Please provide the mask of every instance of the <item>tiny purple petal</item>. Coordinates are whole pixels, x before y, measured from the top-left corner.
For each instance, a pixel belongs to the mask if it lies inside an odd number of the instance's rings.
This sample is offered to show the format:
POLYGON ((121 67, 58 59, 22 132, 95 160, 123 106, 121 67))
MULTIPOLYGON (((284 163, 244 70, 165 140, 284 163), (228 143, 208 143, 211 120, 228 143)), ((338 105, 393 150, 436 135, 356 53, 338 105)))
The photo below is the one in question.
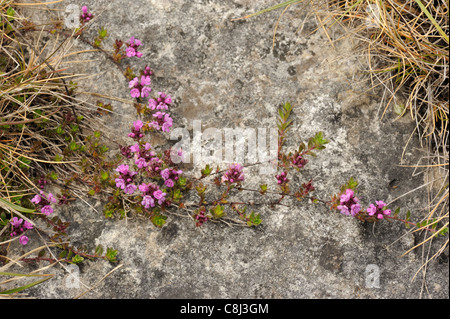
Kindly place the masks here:
POLYGON ((126 54, 128 57, 132 57, 136 55, 136 52, 134 48, 132 47, 128 47, 126 50, 126 54))
POLYGON ((166 186, 170 188, 174 186, 174 183, 172 179, 167 179, 164 183, 166 186))
POLYGON ((135 98, 139 98, 140 97, 140 93, 139 89, 135 88, 131 89, 130 93, 131 97, 135 98))
POLYGON ((145 195, 141 203, 147 210, 150 207, 154 207, 155 205, 154 200, 151 196, 147 195, 145 195))
POLYGON ((23 223, 24 228, 29 229, 33 229, 33 225, 29 222, 28 221, 24 221, 24 225, 23 223))
POLYGON ((24 235, 20 237, 19 240, 20 244, 25 245, 28 243, 29 239, 27 236, 24 235))
POLYGON ((129 166, 125 164, 123 164, 119 166, 116 170, 118 172, 122 174, 127 174, 129 171, 129 166))
POLYGON ((137 188, 137 186, 133 184, 128 184, 130 185, 125 186, 124 192, 127 194, 133 194, 134 192, 137 188))
POLYGON ((115 179, 116 185, 116 187, 119 188, 124 189, 125 187, 125 181, 121 178, 117 178, 115 179))
POLYGON ((42 199, 40 195, 35 195, 31 200, 31 201, 33 204, 37 204, 41 202, 42 199))
POLYGON ((47 216, 48 216, 53 213, 53 208, 49 205, 45 205, 47 206, 43 206, 41 209, 41 212, 47 216))

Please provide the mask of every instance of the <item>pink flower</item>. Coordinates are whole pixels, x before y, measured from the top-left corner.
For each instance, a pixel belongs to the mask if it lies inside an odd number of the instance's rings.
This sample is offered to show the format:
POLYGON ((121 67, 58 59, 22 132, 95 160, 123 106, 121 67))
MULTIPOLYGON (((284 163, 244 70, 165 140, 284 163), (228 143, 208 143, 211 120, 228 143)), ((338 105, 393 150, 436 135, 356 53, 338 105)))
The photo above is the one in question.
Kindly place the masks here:
POLYGON ((283 172, 278 175, 276 175, 277 183, 280 185, 286 184, 289 180, 287 177, 287 172, 283 172))
POLYGON ((228 169, 222 177, 222 182, 226 182, 231 184, 236 183, 240 183, 238 182, 244 181, 244 176, 243 169, 242 165, 238 164, 231 164, 228 169))
POLYGON ((128 174, 129 170, 129 166, 124 164, 120 165, 116 170, 117 171, 120 173, 126 175, 124 174, 128 174))
POLYGON ((347 189, 345 194, 342 194, 340 198, 340 200, 341 204, 349 201, 354 195, 354 193, 352 189, 347 189))
POLYGON ((165 199, 165 198, 167 194, 160 190, 155 190, 157 191, 153 192, 153 197, 156 199, 158 199, 158 204, 161 205, 164 203, 165 199))
POLYGON ((147 166, 148 164, 145 159, 141 157, 142 158, 139 158, 135 160, 135 164, 137 165, 139 169, 141 169, 147 166))
POLYGON ((53 208, 49 205, 45 205, 47 206, 43 206, 41 209, 41 212, 47 216, 48 216, 53 213, 53 208))
POLYGON ((149 186, 147 184, 143 183, 144 184, 139 185, 139 190, 143 193, 147 193, 149 189, 149 186))
POLYGON ((140 151, 140 147, 139 143, 138 143, 134 144, 134 145, 130 147, 130 151, 134 153, 138 153, 140 151))
POLYGON ((94 16, 90 13, 88 13, 88 7, 86 6, 82 6, 82 14, 80 15, 80 19, 82 23, 84 23, 90 21, 93 17, 94 16))
POLYGON ((136 76, 134 79, 129 82, 129 88, 132 88, 138 85, 139 83, 138 79, 136 76))
POLYGON ((143 87, 141 91, 141 97, 148 97, 151 91, 151 88, 149 87, 143 87))
POLYGON ((347 206, 340 205, 336 207, 338 208, 336 209, 339 209, 342 215, 343 214, 347 216, 349 215, 349 210, 347 206))
POLYGON ((139 131, 143 126, 144 125, 142 121, 140 120, 138 120, 133 123, 133 128, 137 131, 139 131))
POLYGON ((131 89, 130 93, 131 97, 135 98, 139 98, 140 97, 140 93, 139 89, 135 88, 131 89))
POLYGON ((52 193, 48 193, 47 200, 51 203, 56 203, 57 200, 56 199, 52 193))
POLYGON ((165 132, 169 132, 173 124, 173 120, 168 113, 161 112, 157 112, 152 115, 157 119, 149 124, 149 127, 153 128, 157 130, 161 130, 165 132))
POLYGON ((157 190, 153 192, 153 196, 157 199, 162 199, 165 195, 165 193, 160 190, 157 190))
POLYGON ((155 206, 154 199, 149 195, 145 195, 141 203, 147 210, 149 207, 153 207, 155 206))
POLYGON ((25 245, 28 243, 29 239, 27 236, 24 235, 20 237, 19 240, 20 244, 25 245))
POLYGON ((133 184, 129 184, 125 186, 124 191, 127 194, 133 194, 134 192, 137 188, 137 186, 133 184))
POLYGON ((17 217, 13 217, 11 221, 10 219, 10 223, 15 227, 20 227, 21 223, 22 225, 23 220, 22 218, 18 219, 17 217))
POLYGON ((354 216, 360 212, 361 208, 359 203, 359 199, 354 196, 354 191, 351 189, 346 189, 346 192, 340 196, 340 205, 336 207, 339 209, 341 213, 347 216, 350 214, 354 217, 354 216))
POLYGON ((169 169, 167 168, 163 170, 162 170, 160 174, 161 174, 161 175, 165 180, 169 178, 170 174, 169 169))
POLYGON ((130 57, 136 56, 136 57, 140 58, 142 57, 142 53, 138 51, 137 50, 138 47, 142 45, 141 41, 137 39, 136 39, 132 36, 129 41, 129 42, 126 43, 127 47, 126 52, 127 56, 130 57))
POLYGON ((29 229, 33 229, 33 225, 29 222, 28 221, 24 221, 24 225, 23 223, 24 228, 29 229))
POLYGON ((157 106, 157 104, 156 100, 153 99, 149 99, 148 107, 152 110, 155 110, 157 106))
POLYGON ((172 179, 167 179, 164 183, 166 186, 170 188, 174 186, 174 183, 172 179))
POLYGON ((389 209, 384 209, 386 205, 383 201, 376 201, 377 206, 373 205, 375 204, 370 204, 370 205, 367 209, 367 214, 368 212, 369 216, 373 216, 375 215, 377 219, 379 219, 380 220, 385 218, 383 217, 391 214, 391 210, 389 209))
POLYGON ((151 91, 151 88, 148 86, 152 83, 151 82, 150 76, 146 75, 142 75, 144 76, 141 76, 140 80, 136 77, 132 80, 129 83, 129 88, 131 89, 130 94, 133 98, 143 97, 147 97, 151 91))
POLYGON ((35 204, 39 204, 41 202, 42 198, 41 199, 40 195, 35 195, 31 200, 32 203, 35 204))
POLYGON ((141 78, 141 82, 140 82, 142 86, 147 86, 151 85, 151 80, 150 76, 148 76, 142 75, 141 78))
POLYGON ((116 187, 119 188, 124 189, 125 187, 125 183, 124 179, 120 178, 116 178, 115 180, 116 184, 116 187))

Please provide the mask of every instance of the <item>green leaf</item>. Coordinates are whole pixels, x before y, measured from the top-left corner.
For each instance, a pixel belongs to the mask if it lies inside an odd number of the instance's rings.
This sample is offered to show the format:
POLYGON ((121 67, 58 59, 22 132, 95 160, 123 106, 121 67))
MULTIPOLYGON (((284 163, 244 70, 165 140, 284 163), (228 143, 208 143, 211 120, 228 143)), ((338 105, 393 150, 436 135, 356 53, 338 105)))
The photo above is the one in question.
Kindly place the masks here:
POLYGON ((64 259, 66 257, 67 253, 67 252, 68 251, 64 250, 59 254, 59 258, 62 259, 64 259))
POLYGON ((12 21, 14 18, 15 14, 15 10, 11 7, 9 7, 6 12, 7 17, 8 21, 12 21))
POLYGON ((209 175, 210 175, 211 171, 211 169, 208 163, 205 168, 206 169, 202 169, 201 172, 202 176, 205 177, 209 175))
POLYGON ((267 184, 262 184, 264 185, 260 185, 260 189, 261 189, 260 193, 262 194, 266 194, 265 193, 267 190, 267 184))
POLYGON ((116 255, 117 257, 118 251, 111 248, 107 248, 107 251, 105 256, 109 261, 113 262, 117 262, 116 255))
POLYGON ((18 159, 19 163, 19 167, 22 169, 26 169, 30 167, 31 162, 32 161, 24 157, 20 156, 18 159))
POLYGON ((106 181, 109 177, 109 173, 107 171, 104 171, 100 172, 100 178, 102 181, 106 181))
POLYGON ((214 209, 210 210, 213 216, 213 218, 218 219, 224 216, 225 215, 224 208, 223 206, 219 205, 217 205, 214 209))
POLYGON ((400 207, 398 207, 394 212, 393 216, 396 218, 396 216, 397 218, 400 212, 400 207))
POLYGON ((99 37, 103 39, 104 38, 107 36, 107 31, 103 26, 99 31, 99 37))
POLYGON ((84 258, 80 256, 78 254, 76 255, 72 258, 72 262, 75 263, 79 263, 83 261, 84 259, 84 258))
POLYGON ((410 221, 411 212, 408 210, 406 215, 406 219, 404 220, 409 221, 410 221))
POLYGON ((155 226, 160 228, 163 227, 166 222, 167 216, 162 215, 158 214, 155 214, 151 219, 152 222, 155 226))
POLYGON ((95 253, 96 255, 101 256, 103 253, 103 247, 100 245, 98 245, 95 249, 95 253))

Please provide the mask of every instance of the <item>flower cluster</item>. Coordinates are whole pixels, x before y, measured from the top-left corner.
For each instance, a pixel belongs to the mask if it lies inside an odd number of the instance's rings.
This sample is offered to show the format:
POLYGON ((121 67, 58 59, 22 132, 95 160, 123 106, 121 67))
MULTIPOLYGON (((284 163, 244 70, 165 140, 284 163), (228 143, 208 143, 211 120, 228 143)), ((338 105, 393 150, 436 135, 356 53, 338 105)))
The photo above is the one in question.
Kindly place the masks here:
POLYGON ((86 6, 82 6, 82 14, 80 15, 80 19, 83 24, 90 21, 93 17, 93 14, 89 13, 88 11, 88 7, 86 6))
POLYGON ((53 209, 51 205, 52 203, 56 203, 56 198, 52 195, 54 194, 50 193, 49 192, 47 196, 43 191, 40 191, 40 195, 38 194, 34 196, 31 200, 32 203, 36 206, 40 208, 41 213, 46 214, 44 215, 48 216, 53 213, 53 209))
POLYGON ((160 206, 164 204, 165 203, 165 199, 167 194, 160 189, 158 185, 151 183, 147 184, 143 183, 139 186, 139 190, 141 191, 142 195, 142 200, 141 205, 145 208, 147 209, 151 207, 155 207, 155 202, 157 202, 160 206))
POLYGON ((152 115, 155 119, 155 120, 149 123, 149 127, 154 129, 163 131, 164 132, 169 132, 173 124, 173 119, 171 118, 169 113, 161 112, 158 111, 152 115))
POLYGON ((48 183, 48 182, 45 177, 41 177, 37 182, 38 185, 37 185, 40 189, 44 189, 45 187, 48 183))
POLYGON ((339 209, 341 213, 347 216, 350 214, 354 217, 354 216, 360 212, 361 208, 360 204, 359 203, 359 199, 354 196, 354 193, 352 189, 346 189, 346 192, 340 196, 340 205, 336 207, 339 209))
POLYGON ((132 57, 137 56, 135 57, 141 58, 142 56, 142 52, 137 51, 138 47, 142 45, 141 41, 137 39, 136 39, 132 36, 126 44, 127 45, 126 54, 128 57, 132 57))
POLYGON ((159 97, 156 99, 149 99, 149 103, 148 105, 151 110, 168 110, 168 104, 169 106, 172 102, 172 99, 170 95, 168 95, 163 92, 158 92, 159 97))
POLYGON ((22 245, 26 245, 30 239, 26 236, 21 234, 23 234, 26 230, 33 229, 33 225, 27 221, 22 219, 23 218, 18 219, 17 217, 13 217, 10 221, 10 222, 12 226, 11 237, 16 237, 14 236, 22 235, 19 240, 19 241, 22 245))
POLYGON ((151 92, 151 88, 149 86, 151 83, 151 79, 149 75, 142 75, 140 79, 136 77, 132 80, 129 82, 130 94, 133 98, 137 98, 141 97, 143 98, 148 97, 150 92, 151 92))
POLYGON ((196 221, 196 226, 199 227, 203 225, 203 224, 209 220, 210 219, 206 216, 206 212, 204 207, 202 207, 197 214, 194 215, 194 217, 196 221))
POLYGON ((131 172, 128 165, 121 165, 115 170, 120 173, 120 177, 115 179, 116 187, 121 188, 127 194, 133 194, 137 187, 133 182, 133 177, 138 173, 136 172, 131 172))
POLYGON ((144 123, 140 120, 138 120, 133 123, 132 131, 127 136, 137 140, 140 140, 144 135, 141 131, 141 130, 144 125, 144 123))
POLYGON ((141 169, 147 167, 152 160, 156 155, 156 154, 152 149, 151 151, 151 146, 148 142, 142 145, 138 143, 136 143, 136 144, 130 147, 130 151, 135 154, 134 155, 135 163, 139 169, 141 169))
POLYGON ((225 182, 230 184, 237 183, 244 181, 244 176, 243 169, 242 165, 238 164, 231 164, 227 171, 225 173, 222 177, 221 182, 225 182))
POLYGON ((302 157, 302 156, 297 153, 293 155, 291 161, 294 166, 298 168, 300 168, 304 167, 307 163, 308 161, 302 157))
POLYGON ((179 179, 180 175, 183 173, 182 170, 180 170, 165 168, 167 169, 162 170, 161 173, 161 177, 163 177, 164 181, 164 185, 165 185, 170 188, 174 186, 175 182, 179 179))
POLYGON ((387 204, 382 201, 376 201, 376 207, 374 204, 370 204, 369 208, 367 208, 367 212, 369 215, 370 216, 374 216, 378 219, 383 219, 385 215, 389 215, 391 214, 391 210, 385 208, 386 205, 387 204))
POLYGON ((286 184, 289 180, 287 177, 287 172, 284 171, 278 175, 276 175, 277 183, 277 184, 282 185, 286 184))
POLYGON ((146 66, 142 72, 142 75, 145 76, 149 76, 153 75, 153 73, 150 68, 149 66, 146 66))

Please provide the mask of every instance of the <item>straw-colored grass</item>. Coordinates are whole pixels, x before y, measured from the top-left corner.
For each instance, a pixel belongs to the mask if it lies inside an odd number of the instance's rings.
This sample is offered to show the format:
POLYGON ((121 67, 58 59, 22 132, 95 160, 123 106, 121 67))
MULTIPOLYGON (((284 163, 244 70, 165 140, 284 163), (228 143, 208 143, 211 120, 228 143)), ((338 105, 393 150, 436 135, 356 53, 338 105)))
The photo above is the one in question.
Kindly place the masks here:
MULTIPOLYGON (((94 126, 98 129, 101 121, 96 107, 78 99, 73 93, 77 76, 66 72, 67 62, 66 57, 77 53, 72 50, 68 41, 62 41, 56 47, 39 50, 25 35, 23 30, 30 28, 26 21, 17 10, 12 1, 1 1, 0 8, 0 200, 0 276, 12 276, 16 279, 29 278, 29 274, 5 273, 3 268, 18 263, 7 256, 14 240, 19 238, 9 239, 10 226, 8 221, 15 216, 32 221, 41 213, 35 210, 29 199, 40 190, 38 183, 39 179, 44 178, 51 184, 44 189, 47 193, 50 186, 54 194, 67 194, 69 200, 74 199, 73 194, 86 194, 98 178, 98 170, 104 163, 98 149, 92 146, 94 126)), ((21 289, 6 290, 0 285, 0 292, 11 294, 17 294, 21 289)), ((23 286, 24 289, 47 280, 48 276, 23 286)), ((53 244, 40 236, 46 249, 53 244)), ((36 43, 42 43, 39 38, 36 43)))

